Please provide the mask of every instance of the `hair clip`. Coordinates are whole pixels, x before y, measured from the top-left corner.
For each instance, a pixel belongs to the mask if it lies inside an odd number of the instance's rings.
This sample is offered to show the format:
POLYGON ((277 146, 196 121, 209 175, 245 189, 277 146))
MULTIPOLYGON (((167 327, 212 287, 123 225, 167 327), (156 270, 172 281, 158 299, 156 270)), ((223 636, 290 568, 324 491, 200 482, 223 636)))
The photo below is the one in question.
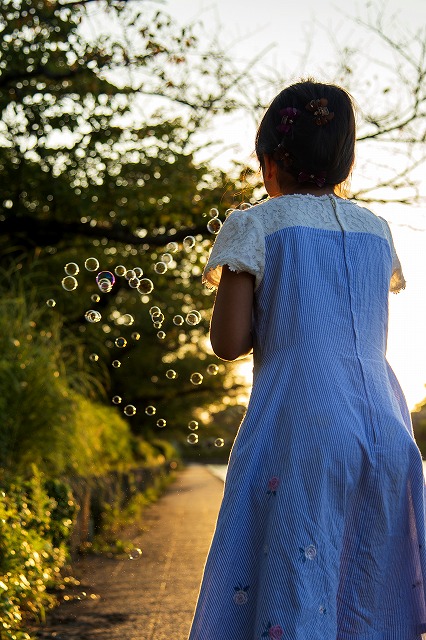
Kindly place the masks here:
POLYGON ((297 177, 299 183, 310 182, 316 184, 319 188, 323 187, 326 181, 326 172, 322 171, 317 173, 309 173, 305 171, 300 171, 297 177))
POLYGON ((281 133, 287 134, 291 131, 293 123, 301 113, 298 109, 291 107, 287 107, 279 111, 281 118, 280 124, 275 128, 281 133))
POLYGON ((315 122, 318 125, 325 125, 334 118, 334 112, 330 112, 327 106, 328 100, 324 98, 312 100, 307 104, 305 108, 312 113, 313 113, 315 122))

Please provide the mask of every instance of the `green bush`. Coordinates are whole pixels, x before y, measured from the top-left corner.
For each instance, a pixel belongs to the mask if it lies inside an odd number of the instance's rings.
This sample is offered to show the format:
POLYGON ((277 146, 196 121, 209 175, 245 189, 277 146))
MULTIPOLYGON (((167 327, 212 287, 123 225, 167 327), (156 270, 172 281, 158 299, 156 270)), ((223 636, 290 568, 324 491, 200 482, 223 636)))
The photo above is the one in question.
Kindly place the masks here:
POLYGON ((46 610, 55 605, 55 599, 50 590, 61 582, 60 571, 67 559, 67 546, 76 510, 69 488, 58 481, 46 481, 43 475, 34 467, 31 476, 28 480, 3 479, 0 495, 0 637, 5 640, 27 640, 31 638, 25 630, 25 625, 29 620, 40 622, 44 620, 46 610))

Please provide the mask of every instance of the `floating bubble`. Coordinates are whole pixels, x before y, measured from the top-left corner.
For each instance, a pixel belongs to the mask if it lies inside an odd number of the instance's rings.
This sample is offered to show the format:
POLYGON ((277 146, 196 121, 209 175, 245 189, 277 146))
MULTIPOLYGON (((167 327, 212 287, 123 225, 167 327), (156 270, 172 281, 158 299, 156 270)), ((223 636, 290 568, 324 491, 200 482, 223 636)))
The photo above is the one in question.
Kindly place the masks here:
POLYGON ((153 322, 153 327, 157 329, 160 329, 161 328, 163 323, 160 321, 157 321, 153 322))
POLYGON ((115 339, 115 346, 119 347, 117 348, 122 348, 126 347, 127 344, 127 340, 123 337, 119 337, 115 339))
POLYGON ((113 404, 120 404, 122 402, 122 398, 118 395, 114 395, 112 399, 113 404))
POLYGON ((224 446, 224 439, 222 438, 216 438, 214 442, 215 447, 217 447, 219 448, 224 446))
POLYGON ((166 420, 164 419, 158 419, 156 423, 157 427, 162 428, 164 428, 166 425, 166 420))
POLYGON ((246 210, 252 207, 252 205, 251 204, 247 202, 244 202, 240 204, 238 208, 241 210, 246 210))
POLYGON ((217 375, 218 371, 219 373, 219 369, 218 365, 214 364, 209 364, 207 367, 207 373, 210 375, 217 375))
POLYGON ((219 216, 219 210, 217 208, 213 207, 214 208, 211 208, 209 212, 209 216, 212 218, 215 218, 219 216))
POLYGON ((109 271, 102 271, 97 274, 96 278, 96 282, 100 290, 104 293, 110 292, 112 288, 115 283, 115 278, 114 274, 109 271))
POLYGON ((150 279, 146 278, 142 278, 137 289, 140 294, 144 295, 149 294, 153 291, 154 287, 153 283, 150 279))
POLYGON ((118 360, 113 360, 112 363, 112 367, 117 368, 121 367, 121 362, 118 360))
POLYGON ((121 317, 121 324, 125 325, 126 326, 130 326, 134 324, 134 317, 130 314, 123 314, 121 317))
POLYGON ((165 253, 160 256, 162 262, 163 262, 168 266, 173 260, 173 258, 171 254, 169 253, 165 253))
POLYGON ((166 335, 164 331, 158 331, 157 333, 157 337, 161 340, 165 339, 166 335))
POLYGON ((191 420, 188 424, 188 428, 193 431, 197 430, 199 426, 198 422, 195 420, 191 420))
POLYGON ((220 230, 222 226, 222 221, 221 223, 220 219, 215 217, 215 218, 210 219, 207 225, 207 229, 210 233, 215 234, 217 234, 220 230))
POLYGON ((166 371, 166 377, 169 379, 176 379, 177 377, 177 373, 175 370, 171 369, 170 369, 166 371))
POLYGON ((46 301, 46 305, 51 308, 55 307, 56 305, 56 301, 53 299, 49 299, 46 301))
POLYGON ((131 334, 131 338, 136 341, 140 339, 140 333, 136 332, 134 332, 131 334))
POLYGON ((76 289, 78 285, 78 283, 76 279, 72 276, 67 276, 62 279, 62 286, 64 290, 68 291, 72 291, 76 289))
POLYGON ((124 407, 123 412, 128 416, 132 416, 136 414, 136 407, 133 405, 129 404, 124 407))
POLYGON ((143 275, 143 269, 140 267, 135 267, 133 270, 136 277, 140 279, 143 275))
POLYGON ((99 261, 94 257, 90 257, 85 260, 85 266, 86 270, 91 271, 97 271, 99 268, 99 261))
POLYGON ((181 326, 183 323, 184 325, 184 318, 180 315, 175 315, 173 318, 173 323, 177 326, 181 326))
POLYGON ((131 279, 136 277, 136 275, 133 269, 128 269, 130 270, 126 270, 125 277, 127 281, 131 280, 131 279))
POLYGON ((139 548, 135 548, 131 550, 128 555, 130 560, 135 560, 140 559, 140 558, 142 555, 142 550, 139 548))
POLYGON ((99 311, 93 310, 90 310, 86 311, 85 316, 86 321, 92 323, 96 323, 100 321, 102 317, 99 311))
POLYGON ((177 252, 179 247, 177 242, 172 241, 167 244, 166 248, 168 252, 175 253, 177 252))
POLYGON ((146 415, 151 416, 155 415, 156 411, 156 409, 154 406, 150 405, 146 407, 145 410, 146 415))
POLYGON ((79 272, 79 266, 74 262, 70 262, 65 265, 64 270, 67 275, 72 276, 76 276, 79 272))
POLYGON ((158 274, 162 275, 163 274, 167 271, 167 265, 165 262, 159 261, 154 266, 154 271, 158 274))
POLYGON ((149 310, 149 312, 151 316, 152 317, 157 314, 159 314, 161 313, 161 309, 157 306, 152 306, 149 310))
POLYGON ((188 325, 193 326, 198 325, 201 320, 201 315, 198 311, 194 310, 191 310, 186 316, 186 321, 188 325))
POLYGON ((185 250, 190 251, 195 245, 195 238, 192 236, 186 236, 183 241, 183 246, 185 250))
POLYGON ((129 286, 134 289, 136 289, 139 287, 140 283, 140 282, 139 278, 135 277, 134 277, 129 280, 128 281, 129 286))
POLYGON ((121 277, 125 276, 126 272, 127 271, 125 266, 123 265, 117 265, 114 270, 115 275, 121 277))
POLYGON ((190 378, 190 382, 194 385, 200 385, 203 381, 203 376, 202 374, 198 372, 195 372, 191 374, 190 378))
POLYGON ((189 433, 187 437, 187 442, 190 444, 194 444, 198 443, 198 434, 193 433, 189 433))
POLYGON ((98 303, 100 300, 100 296, 97 294, 93 294, 91 297, 91 301, 95 303, 98 303))
POLYGON ((95 353, 93 353, 89 355, 89 359, 93 362, 95 362, 99 360, 99 355, 95 353))
POLYGON ((151 315, 151 318, 153 322, 163 322, 165 318, 164 319, 164 314, 160 311, 158 312, 156 312, 151 315))
POLYGON ((227 217, 235 211, 235 209, 233 208, 228 208, 225 212, 225 217, 227 217))

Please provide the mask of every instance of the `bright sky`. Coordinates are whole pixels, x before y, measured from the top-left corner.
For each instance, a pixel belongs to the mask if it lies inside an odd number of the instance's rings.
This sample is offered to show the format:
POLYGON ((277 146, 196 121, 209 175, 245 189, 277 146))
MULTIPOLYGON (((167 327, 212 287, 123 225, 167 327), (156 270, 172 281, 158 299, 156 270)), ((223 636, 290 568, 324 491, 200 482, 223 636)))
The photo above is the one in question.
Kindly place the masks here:
MULTIPOLYGON (((242 62, 251 60, 262 51, 267 50, 258 69, 267 75, 279 71, 282 76, 292 80, 304 75, 312 75, 322 80, 333 80, 330 74, 334 40, 358 47, 368 47, 365 36, 350 18, 366 17, 378 13, 370 7, 373 3, 346 3, 344 11, 350 16, 346 18, 331 0, 305 0, 301 3, 287 0, 269 0, 265 3, 252 0, 170 0, 164 6, 179 22, 186 23, 199 18, 212 34, 219 33, 221 45, 229 44, 227 50, 234 60, 242 62)), ((397 295, 390 294, 390 316, 387 357, 403 388, 410 409, 426 397, 426 332, 425 328, 426 306, 425 286, 426 278, 426 208, 373 205, 372 210, 389 221, 407 283, 406 290, 397 295)), ((214 138, 221 138, 233 146, 232 151, 217 158, 216 162, 226 168, 231 158, 236 157, 248 163, 254 146, 255 123, 239 114, 216 120, 214 138)), ((390 0, 382 5, 386 7, 384 15, 388 17, 396 13, 398 26, 409 31, 426 24, 425 0, 390 0)))

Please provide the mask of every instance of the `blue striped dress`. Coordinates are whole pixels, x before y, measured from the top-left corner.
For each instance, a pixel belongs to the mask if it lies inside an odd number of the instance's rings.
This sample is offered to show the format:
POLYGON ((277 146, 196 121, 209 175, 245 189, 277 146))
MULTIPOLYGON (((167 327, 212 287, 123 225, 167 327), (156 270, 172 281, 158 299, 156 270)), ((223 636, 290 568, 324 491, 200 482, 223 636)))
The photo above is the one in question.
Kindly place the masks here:
POLYGON ((330 196, 289 195, 271 199, 244 211, 237 210, 227 218, 215 242, 203 278, 212 287, 218 286, 222 264, 255 275, 255 297, 253 314, 254 380, 249 404, 232 449, 222 503, 205 569, 189 640, 419 640, 426 631, 425 488, 421 456, 413 437, 409 411, 397 380, 385 357, 388 315, 388 290, 397 292, 406 286, 387 222, 353 202, 330 196))

